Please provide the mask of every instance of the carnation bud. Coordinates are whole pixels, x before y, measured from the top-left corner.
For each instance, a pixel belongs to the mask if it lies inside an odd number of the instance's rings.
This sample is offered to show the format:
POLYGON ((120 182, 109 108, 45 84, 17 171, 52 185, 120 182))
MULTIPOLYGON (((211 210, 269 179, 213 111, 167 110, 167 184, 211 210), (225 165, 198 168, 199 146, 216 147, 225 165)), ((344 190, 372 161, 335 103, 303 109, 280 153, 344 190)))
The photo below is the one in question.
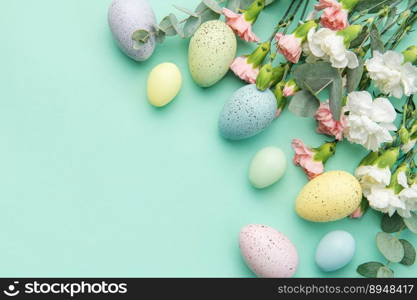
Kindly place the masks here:
POLYGON ((360 205, 349 217, 353 219, 358 219, 360 218, 365 214, 369 207, 369 203, 367 199, 364 197, 363 197, 360 205))
POLYGON ((340 3, 342 4, 342 8, 348 10, 348 11, 352 11, 356 6, 359 2, 361 0, 341 0, 340 3))
POLYGON ((402 13, 401 13, 399 18, 397 22, 398 24, 402 24, 406 21, 407 21, 411 14, 411 12, 408 8, 408 10, 406 10, 402 13))
POLYGON ((287 99, 283 94, 283 89, 285 85, 285 83, 284 81, 280 81, 275 87, 274 91, 273 91, 276 98, 277 104, 277 115, 278 117, 285 108, 287 104, 287 99))
POLYGON ((315 28, 318 26, 316 22, 313 20, 312 20, 298 26, 297 28, 294 32, 295 37, 302 39, 303 42, 307 37, 308 32, 313 28, 315 28))
POLYGON ((410 138, 410 134, 409 132, 405 127, 401 127, 401 128, 398 133, 399 133, 400 141, 401 139, 402 144, 407 144, 409 142, 410 138))
POLYGON ((255 0, 257 1, 253 1, 252 3, 247 9, 244 13, 244 17, 246 21, 250 22, 251 24, 255 23, 261 11, 264 9, 265 5, 265 0, 255 0))
POLYGON ((398 147, 394 147, 389 149, 388 149, 384 152, 374 161, 372 165, 375 165, 382 169, 383 168, 387 167, 391 168, 394 166, 398 159, 399 155, 399 149, 398 147))
POLYGON ((346 47, 349 47, 350 43, 357 38, 362 31, 363 27, 360 25, 352 25, 342 30, 337 32, 337 35, 341 36, 344 38, 344 42, 346 47))
POLYGON ((272 79, 273 79, 272 65, 269 63, 270 64, 265 64, 260 70, 259 74, 256 81, 256 86, 258 89, 259 90, 263 91, 270 87, 272 79))
POLYGON ((284 65, 279 65, 281 66, 274 67, 272 70, 272 79, 271 86, 275 86, 276 85, 282 80, 286 70, 286 66, 284 65))
POLYGON ((404 57, 404 62, 409 62, 413 64, 417 62, 417 46, 410 46, 404 51, 402 53, 404 57))
POLYGON ((313 152, 315 152, 314 159, 316 161, 320 161, 324 163, 331 157, 335 154, 336 150, 336 142, 328 142, 317 148, 312 148, 313 152))
POLYGON ((401 186, 398 182, 398 175, 402 172, 408 173, 409 169, 408 165, 406 163, 402 163, 397 169, 392 176, 391 179, 390 185, 387 187, 393 190, 397 194, 403 190, 403 186, 401 186))
POLYGON ((255 68, 259 67, 262 63, 269 52, 270 50, 270 42, 265 42, 261 44, 248 56, 247 62, 250 64, 255 68))
POLYGON ((284 96, 286 97, 290 97, 294 95, 294 94, 300 90, 300 89, 297 84, 295 80, 294 79, 290 79, 285 85, 283 91, 284 96))
POLYGON ((363 158, 359 165, 359 167, 362 166, 371 166, 375 162, 379 155, 378 152, 370 152, 368 155, 363 158))

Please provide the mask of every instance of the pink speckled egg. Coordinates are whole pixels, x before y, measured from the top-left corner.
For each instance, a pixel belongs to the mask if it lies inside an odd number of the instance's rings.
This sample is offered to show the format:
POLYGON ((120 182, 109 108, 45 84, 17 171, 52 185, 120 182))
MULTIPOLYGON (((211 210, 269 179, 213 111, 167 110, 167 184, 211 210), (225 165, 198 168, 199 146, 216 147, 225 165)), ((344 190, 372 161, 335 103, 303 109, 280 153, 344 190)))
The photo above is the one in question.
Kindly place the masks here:
POLYGON ((247 265, 258 277, 271 278, 288 278, 293 276, 297 270, 298 262, 298 254, 296 249, 292 242, 283 234, 271 227, 264 225, 251 224, 242 228, 240 234, 240 247, 241 253, 247 265))

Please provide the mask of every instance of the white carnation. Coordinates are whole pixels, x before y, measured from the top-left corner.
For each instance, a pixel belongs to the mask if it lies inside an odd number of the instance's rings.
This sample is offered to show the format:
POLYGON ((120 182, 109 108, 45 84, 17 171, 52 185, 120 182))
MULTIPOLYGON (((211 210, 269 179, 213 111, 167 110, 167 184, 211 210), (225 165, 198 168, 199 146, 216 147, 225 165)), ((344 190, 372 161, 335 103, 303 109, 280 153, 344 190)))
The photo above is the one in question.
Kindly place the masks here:
POLYGON ((344 132, 346 138, 352 143, 363 145, 367 150, 377 151, 383 143, 392 142, 393 139, 389 131, 396 130, 396 127, 393 123, 397 115, 394 108, 387 98, 378 98, 373 101, 370 93, 366 91, 361 92, 353 92, 348 95, 348 101, 345 110, 350 113, 346 118, 346 124, 344 132))
POLYGON ((383 54, 377 51, 373 51, 373 58, 367 60, 365 64, 371 79, 374 80, 376 85, 382 93, 398 98, 402 98, 403 95, 409 96, 413 94, 417 93, 417 68, 410 63, 411 62, 404 63, 404 59, 403 55, 394 51, 388 51, 383 54))
POLYGON ((411 217, 411 212, 413 211, 417 211, 417 185, 415 184, 410 187, 406 188, 400 192, 399 196, 401 200, 404 203, 405 207, 404 209, 399 209, 398 212, 402 217, 407 218, 411 217))
POLYGON ((397 211, 407 209, 403 201, 401 201, 400 197, 394 193, 395 192, 391 189, 383 187, 373 187, 370 193, 367 198, 371 207, 375 210, 385 213, 388 213, 390 217, 397 211))
POLYGON ((311 29, 308 34, 308 45, 308 49, 305 47, 304 51, 308 57, 308 61, 312 61, 315 59, 320 59, 331 62, 332 66, 335 68, 356 68, 359 64, 357 56, 353 52, 346 49, 344 42, 344 38, 336 34, 338 33, 327 28, 321 28, 316 33, 315 29, 311 29))
POLYGON ((380 187, 382 188, 390 184, 391 176, 391 172, 389 167, 381 168, 376 167, 378 166, 361 166, 356 169, 355 174, 356 178, 357 178, 361 185, 364 196, 366 197, 370 194, 373 187, 380 187))

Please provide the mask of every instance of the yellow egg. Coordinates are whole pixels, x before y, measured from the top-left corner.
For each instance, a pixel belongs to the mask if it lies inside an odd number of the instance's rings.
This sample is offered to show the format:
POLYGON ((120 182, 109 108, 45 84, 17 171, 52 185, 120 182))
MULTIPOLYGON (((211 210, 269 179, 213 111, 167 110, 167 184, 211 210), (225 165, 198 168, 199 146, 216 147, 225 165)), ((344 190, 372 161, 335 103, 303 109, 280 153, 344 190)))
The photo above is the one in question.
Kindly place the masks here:
POLYGON ((148 100, 150 104, 157 107, 161 107, 166 105, 174 99, 180 90, 182 82, 182 78, 181 73, 179 69, 175 64, 171 63, 163 63, 153 68, 148 77, 147 86, 147 90, 148 100))
POLYGON ((357 179, 352 175, 343 171, 331 171, 323 174, 310 181, 300 192, 296 201, 296 211, 299 216, 307 220, 315 222, 326 222, 338 220, 346 217, 352 213, 355 209, 359 207, 362 197, 362 189, 357 179))

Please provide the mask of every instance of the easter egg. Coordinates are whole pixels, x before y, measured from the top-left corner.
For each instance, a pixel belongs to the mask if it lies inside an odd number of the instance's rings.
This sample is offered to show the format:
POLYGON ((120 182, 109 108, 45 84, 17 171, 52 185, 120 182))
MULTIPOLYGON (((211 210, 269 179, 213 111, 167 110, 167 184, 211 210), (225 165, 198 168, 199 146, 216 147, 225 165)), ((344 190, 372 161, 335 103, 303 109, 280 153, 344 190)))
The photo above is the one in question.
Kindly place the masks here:
POLYGON ((251 137, 259 133, 269 126, 275 118, 275 114, 277 109, 276 99, 273 93, 268 89, 264 91, 257 90, 255 83, 238 89, 231 97, 229 101, 224 106, 219 118, 219 129, 222 136, 227 139, 234 140, 239 140, 251 137))
POLYGON ((325 235, 320 241, 316 249, 315 260, 317 265, 324 271, 329 272, 337 270, 343 267, 349 263, 352 259, 355 251, 355 241, 351 234, 345 231, 332 231, 325 235))
POLYGON ((188 56, 189 69, 192 77, 195 82, 202 87, 210 87, 224 77, 228 70, 236 55, 237 44, 235 35, 231 29, 224 22, 217 20, 213 20, 204 23, 200 26, 190 40, 188 56))
POLYGON ((305 185, 299 194, 296 203, 296 211, 299 216, 307 220, 315 222, 326 222, 338 220, 346 217, 355 211, 360 204, 362 196, 362 189, 357 179, 352 175, 343 171, 329 171, 315 178, 305 185))
POLYGON ((288 238, 283 234, 271 227, 264 225, 251 224, 246 226, 241 229, 239 242, 242 256, 248 266, 258 277, 271 278, 285 278, 292 277, 296 272, 298 264, 298 254, 296 248, 288 238))
POLYGON ((286 157, 284 153, 280 148, 274 147, 266 147, 256 153, 251 162, 249 169, 249 179, 252 185, 257 188, 264 188, 269 186, 273 184, 279 180, 284 174, 287 166, 287 162, 286 157))
POLYGON ((152 54, 155 48, 155 43, 156 43, 154 35, 151 35, 147 42, 139 47, 138 47, 137 42, 132 39, 132 34, 138 30, 145 30, 149 32, 154 31, 154 27, 156 26, 156 19, 153 11, 147 0, 113 0, 108 11, 108 21, 113 37, 122 51, 131 58, 137 61, 143 61, 149 58, 152 54))
POLYGON ((147 86, 147 91, 148 99, 149 103, 157 107, 161 107, 166 105, 173 100, 180 90, 182 82, 182 78, 181 73, 177 66, 172 63, 163 63, 153 68, 148 77, 147 86))

